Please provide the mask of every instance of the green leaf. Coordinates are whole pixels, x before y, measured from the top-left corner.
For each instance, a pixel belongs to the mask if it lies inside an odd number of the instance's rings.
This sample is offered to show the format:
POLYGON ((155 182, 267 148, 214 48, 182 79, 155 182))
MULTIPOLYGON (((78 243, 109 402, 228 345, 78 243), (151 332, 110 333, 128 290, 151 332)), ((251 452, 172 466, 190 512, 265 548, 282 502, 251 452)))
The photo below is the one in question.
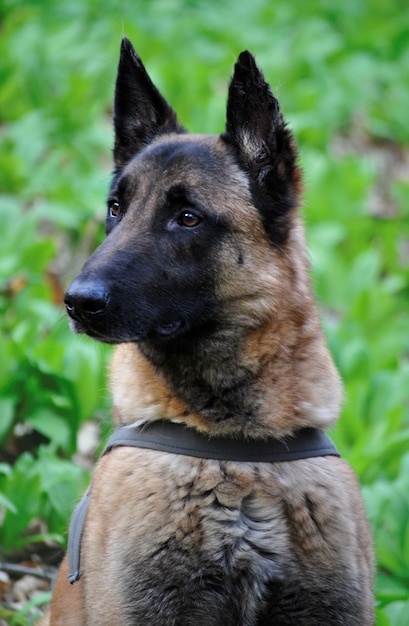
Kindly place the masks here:
POLYGON ((12 429, 14 423, 15 407, 16 402, 14 398, 6 397, 0 398, 0 413, 1 417, 0 422, 0 444, 2 443, 12 429))
POLYGON ((383 610, 377 607, 376 612, 376 626, 392 626, 390 621, 389 619, 383 610))
POLYGON ((407 600, 409 597, 409 587, 401 582, 381 572, 377 574, 376 586, 378 599, 384 604, 398 601, 407 600))
POLYGON ((12 469, 10 465, 6 463, 0 463, 0 474, 2 474, 8 476, 11 474, 12 469))
POLYGON ((3 507, 7 509, 13 513, 17 513, 17 510, 13 503, 6 496, 1 493, 0 494, 0 507, 3 507))
POLYGON ((394 602, 385 607, 384 610, 385 615, 388 617, 392 626, 407 626, 408 622, 409 608, 409 600, 403 602, 394 602))
POLYGON ((36 430, 51 440, 58 446, 64 449, 68 447, 70 439, 70 430, 68 424, 63 418, 49 410, 44 408, 37 410, 27 418, 27 422, 36 430))

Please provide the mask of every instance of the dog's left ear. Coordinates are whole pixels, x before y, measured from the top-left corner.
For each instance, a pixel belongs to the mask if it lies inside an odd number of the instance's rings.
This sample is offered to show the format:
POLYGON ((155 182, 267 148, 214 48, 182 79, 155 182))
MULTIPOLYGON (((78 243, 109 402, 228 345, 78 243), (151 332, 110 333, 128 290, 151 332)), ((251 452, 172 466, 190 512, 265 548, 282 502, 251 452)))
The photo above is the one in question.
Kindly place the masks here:
POLYGON ((115 134, 114 159, 116 167, 120 168, 145 147, 159 134, 174 132, 180 133, 184 131, 183 127, 179 124, 175 113, 151 80, 141 60, 128 39, 124 38, 121 44, 121 50, 116 83, 114 107, 114 122, 115 134))
POLYGON ((222 137, 234 147, 240 163, 249 176, 255 203, 261 211, 266 227, 275 243, 282 243, 288 233, 288 211, 298 204, 301 185, 301 174, 297 164, 297 152, 294 139, 282 117, 277 99, 273 95, 261 72, 258 68, 254 58, 248 51, 241 53, 235 66, 233 77, 230 84, 228 97, 226 130, 222 137))

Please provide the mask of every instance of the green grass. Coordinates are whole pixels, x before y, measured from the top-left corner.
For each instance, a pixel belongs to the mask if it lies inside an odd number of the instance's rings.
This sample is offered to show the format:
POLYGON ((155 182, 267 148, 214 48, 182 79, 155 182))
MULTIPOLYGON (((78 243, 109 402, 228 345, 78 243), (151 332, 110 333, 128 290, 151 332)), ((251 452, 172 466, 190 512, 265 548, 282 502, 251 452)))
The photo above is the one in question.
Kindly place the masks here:
POLYGON ((94 0, 0 0, 0 371, 0 444, 4 452, 0 472, 0 543, 7 556, 27 542, 26 532, 32 518, 44 518, 48 534, 65 544, 67 520, 88 479, 88 473, 72 463, 78 429, 84 421, 96 419, 109 429, 109 400, 104 380, 109 349, 70 334, 61 304, 61 291, 102 237, 103 209, 110 176, 111 106, 120 39, 124 34, 131 38, 155 80, 191 131, 218 132, 223 131, 227 83, 237 54, 246 47, 255 53, 298 139, 306 183, 304 214, 307 226, 315 285, 330 346, 345 382, 346 396, 342 417, 333 432, 334 439, 359 476, 375 538, 378 563, 377 593, 379 625, 406 625, 409 612, 409 164, 409 49, 407 45, 409 14, 404 0, 345 0, 342 4, 323 0, 300 2, 254 0, 250 3, 203 0, 106 0, 102 5, 94 0), (10 444, 17 425, 31 428, 43 437, 43 443, 13 457, 10 444))

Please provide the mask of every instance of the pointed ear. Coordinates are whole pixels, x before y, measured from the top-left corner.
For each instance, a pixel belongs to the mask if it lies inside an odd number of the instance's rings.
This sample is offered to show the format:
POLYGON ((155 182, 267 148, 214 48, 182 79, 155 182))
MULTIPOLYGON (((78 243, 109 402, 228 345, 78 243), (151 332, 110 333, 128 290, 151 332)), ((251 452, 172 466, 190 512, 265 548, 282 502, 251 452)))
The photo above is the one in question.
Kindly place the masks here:
POLYGON ((254 58, 248 51, 241 53, 235 66, 232 80, 229 88, 226 129, 223 138, 234 147, 241 165, 248 174, 255 202, 262 213, 267 230, 277 242, 282 241, 288 232, 289 217, 287 215, 289 210, 297 205, 301 188, 301 175, 297 163, 297 152, 294 139, 282 117, 277 99, 273 95, 261 72, 258 68, 254 58))
POLYGON ((121 167, 154 139, 158 134, 175 132, 179 133, 184 132, 183 127, 178 123, 176 114, 160 93, 151 80, 130 41, 124 37, 121 46, 121 50, 116 83, 114 107, 114 124, 115 134, 114 159, 116 167, 121 167))

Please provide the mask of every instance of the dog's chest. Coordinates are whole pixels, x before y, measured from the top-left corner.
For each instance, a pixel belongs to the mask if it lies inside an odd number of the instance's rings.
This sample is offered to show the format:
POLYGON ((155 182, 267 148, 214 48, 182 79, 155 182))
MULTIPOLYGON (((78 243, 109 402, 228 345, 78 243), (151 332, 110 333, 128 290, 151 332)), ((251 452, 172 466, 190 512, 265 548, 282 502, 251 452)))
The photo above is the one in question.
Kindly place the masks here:
POLYGON ((253 465, 201 460, 143 450, 120 449, 110 454, 96 470, 85 540, 84 577, 98 578, 102 560, 105 573, 103 583, 109 597, 115 588, 117 596, 122 598, 121 605, 129 608, 129 624, 139 617, 150 615, 150 624, 167 624, 158 614, 177 617, 188 610, 194 623, 219 624, 223 613, 238 616, 232 606, 247 615, 249 624, 254 617, 268 580, 282 580, 284 555, 288 552, 288 541, 279 504, 279 485, 270 484, 268 492, 253 465), (207 605, 207 614, 201 614, 207 605))
MULTIPOLYGON (((190 555, 206 553, 207 557, 231 567, 242 559, 248 560, 252 552, 267 552, 269 544, 276 545, 279 538, 283 541, 283 518, 280 505, 282 486, 277 476, 271 471, 267 485, 265 477, 261 478, 257 466, 249 463, 223 462, 199 459, 146 450, 131 450, 127 448, 113 452, 110 459, 103 459, 106 465, 112 465, 112 469, 103 470, 104 483, 93 488, 93 499, 104 511, 105 520, 111 516, 117 519, 111 532, 116 535, 115 528, 126 528, 125 538, 134 538, 137 551, 141 558, 151 558, 158 546, 165 542, 177 544, 181 550, 189 550, 190 555), (99 496, 94 492, 101 489, 99 496)), ((287 549, 288 545, 282 545, 283 552, 287 549)))

